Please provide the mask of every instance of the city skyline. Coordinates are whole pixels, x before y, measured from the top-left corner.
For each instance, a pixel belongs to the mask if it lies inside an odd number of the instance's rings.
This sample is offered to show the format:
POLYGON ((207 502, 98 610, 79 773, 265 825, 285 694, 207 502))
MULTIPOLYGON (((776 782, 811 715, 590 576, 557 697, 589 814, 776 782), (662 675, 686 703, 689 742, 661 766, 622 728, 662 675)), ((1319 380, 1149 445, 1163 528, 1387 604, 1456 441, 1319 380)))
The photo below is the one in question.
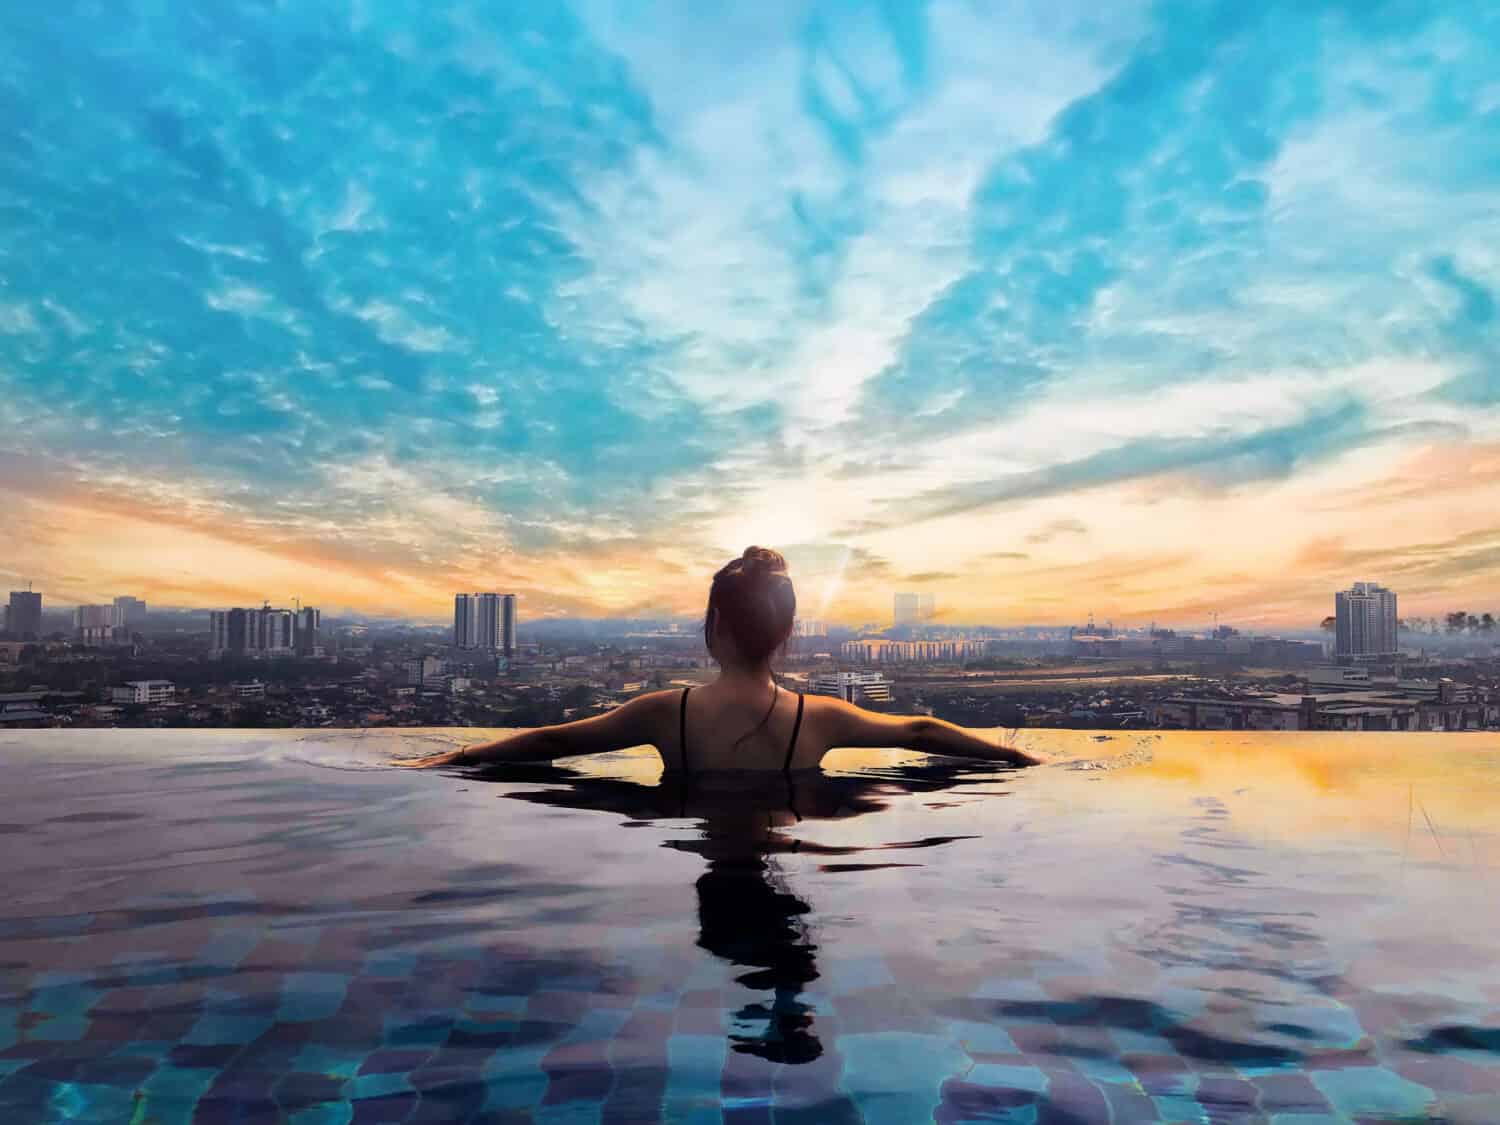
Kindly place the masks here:
MULTIPOLYGON (((1302 632, 1335 631, 1341 655, 1382 655, 1390 653, 1388 642, 1400 632, 1454 631, 1454 618, 1460 619, 1457 628, 1490 632, 1496 615, 1490 611, 1474 612, 1443 607, 1440 612, 1396 613, 1396 593, 1372 581, 1354 581, 1350 589, 1332 591, 1334 613, 1318 623, 1302 622, 1286 626, 1284 631, 1302 632), (1353 625, 1348 613, 1351 596, 1361 599, 1367 594, 1380 596, 1379 625, 1353 625), (1384 647, 1367 648, 1364 640, 1351 640, 1355 631, 1381 637, 1384 647)), ((1217 611, 1200 621, 1157 620, 1096 623, 1091 610, 1086 621, 1040 620, 1004 623, 976 621, 958 623, 937 619, 931 596, 900 592, 894 593, 895 613, 888 626, 878 621, 836 622, 799 615, 793 620, 793 637, 825 637, 830 626, 869 635, 916 627, 927 630, 1030 629, 1143 634, 1179 630, 1218 634, 1256 628, 1252 622, 1222 620, 1217 611)), ((353 620, 404 620, 416 625, 447 628, 454 648, 486 649, 507 654, 515 653, 518 643, 518 597, 513 593, 456 593, 451 615, 368 615, 342 608, 333 617, 353 620)), ((69 613, 78 638, 92 632, 119 638, 147 619, 147 603, 133 596, 116 596, 110 604, 43 603, 43 591, 11 591, 11 602, 0 607, 0 639, 11 634, 12 608, 24 598, 29 621, 40 622, 45 614, 69 613)), ((208 614, 212 632, 222 632, 229 613, 271 613, 299 617, 311 615, 309 634, 316 631, 322 612, 295 600, 298 610, 273 609, 266 599, 260 609, 231 609, 185 606, 157 606, 158 614, 208 614)), ((637 615, 576 616, 556 613, 533 618, 538 622, 595 621, 696 621, 698 613, 676 614, 647 611, 637 615)))
POLYGON ((1253 628, 1303 628, 1327 614, 1327 592, 1379 572, 1413 615, 1487 604, 1500 583, 1500 325, 1492 202, 1500 183, 1500 116, 1493 111, 1500 41, 1482 8, 1443 3, 1366 11, 1361 5, 1152 4, 753 6, 713 13, 608 3, 454 7, 425 20, 361 6, 193 10, 171 1, 93 21, 42 5, 17 8, 0 47, 25 174, 8 178, 7 285, 0 297, 0 482, 9 536, 0 582, 38 581, 53 602, 97 606, 126 588, 153 605, 258 606, 266 590, 292 590, 328 609, 441 618, 454 590, 512 589, 530 618, 700 613, 712 572, 754 542, 786 553, 806 616, 840 624, 889 619, 892 589, 931 592, 942 624, 1233 619, 1253 628))

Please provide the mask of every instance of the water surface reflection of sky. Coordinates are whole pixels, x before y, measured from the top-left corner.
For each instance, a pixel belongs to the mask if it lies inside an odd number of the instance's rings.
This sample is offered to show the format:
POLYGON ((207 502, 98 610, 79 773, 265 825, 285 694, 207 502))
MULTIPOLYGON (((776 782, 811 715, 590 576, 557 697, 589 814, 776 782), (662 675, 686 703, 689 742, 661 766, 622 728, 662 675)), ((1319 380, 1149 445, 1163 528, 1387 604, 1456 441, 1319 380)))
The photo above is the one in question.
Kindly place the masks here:
POLYGON ((820 778, 664 778, 648 750, 478 773, 424 773, 385 768, 391 758, 474 735, 473 732, 16 732, 0 735, 9 900, 0 910, 0 1105, 25 1108, 80 1100, 103 1113, 140 1088, 163 1110, 318 1098, 415 1113, 418 1106, 669 1121, 746 1105, 846 1122, 966 1121, 1015 1111, 1060 1119, 1245 1117, 1276 1112, 1486 1122, 1500 1093, 1500 913, 1492 823, 1500 750, 1493 735, 1022 734, 1068 760, 1023 772, 902 753, 837 752, 820 778), (193 1069, 202 1088, 189 1097, 175 1068, 193 1069))

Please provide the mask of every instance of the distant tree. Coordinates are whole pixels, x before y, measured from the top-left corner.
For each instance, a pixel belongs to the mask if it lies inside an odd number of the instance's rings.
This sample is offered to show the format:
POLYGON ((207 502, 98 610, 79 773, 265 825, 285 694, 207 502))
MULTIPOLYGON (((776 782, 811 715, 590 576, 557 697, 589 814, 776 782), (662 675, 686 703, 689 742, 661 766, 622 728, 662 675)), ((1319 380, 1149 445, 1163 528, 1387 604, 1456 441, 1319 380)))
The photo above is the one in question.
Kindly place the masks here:
POLYGON ((1321 628, 1325 631, 1332 632, 1336 630, 1336 617, 1332 616, 1328 616, 1323 619, 1321 623, 1321 628))
POLYGON ((1454 611, 1446 614, 1446 631, 1451 634, 1460 633, 1465 627, 1469 618, 1466 611, 1454 611))
POLYGON ((1492 632, 1495 627, 1495 620, 1493 616, 1490 612, 1484 612, 1480 618, 1479 627, 1480 631, 1487 634, 1492 632))
POLYGON ((236 714, 236 725, 243 727, 260 728, 270 725, 270 717, 269 710, 264 703, 253 702, 240 705, 236 714))
POLYGON ((1465 630, 1468 632, 1478 632, 1480 624, 1480 619, 1476 616, 1472 614, 1468 614, 1465 623, 1465 630))

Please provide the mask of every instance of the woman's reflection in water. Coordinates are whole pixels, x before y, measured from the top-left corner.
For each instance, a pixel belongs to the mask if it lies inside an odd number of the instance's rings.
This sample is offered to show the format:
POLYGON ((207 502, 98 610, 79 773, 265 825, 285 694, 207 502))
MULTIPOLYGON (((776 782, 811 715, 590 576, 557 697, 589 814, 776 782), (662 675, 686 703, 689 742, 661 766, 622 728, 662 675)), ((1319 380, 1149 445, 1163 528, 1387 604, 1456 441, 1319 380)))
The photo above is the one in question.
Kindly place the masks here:
POLYGON ((861 846, 828 846, 804 841, 791 829, 800 822, 848 818, 884 809, 892 797, 996 781, 993 765, 928 761, 919 766, 887 768, 876 774, 738 775, 667 775, 656 786, 622 778, 590 776, 559 767, 509 767, 489 773, 497 781, 545 782, 565 787, 506 793, 509 798, 559 807, 617 812, 637 821, 687 817, 698 821, 702 832, 696 839, 666 841, 664 846, 699 854, 707 860, 707 869, 696 881, 700 929, 697 945, 733 965, 746 967, 735 982, 767 996, 746 1003, 735 1014, 737 1029, 729 1034, 734 1050, 777 1062, 796 1064, 815 1061, 824 1051, 814 1031, 813 1009, 799 997, 807 985, 818 978, 817 948, 806 919, 812 907, 789 888, 774 857, 789 852, 839 856, 878 850, 933 847, 963 837, 939 837, 861 846))
POLYGON ((703 839, 667 842, 671 846, 704 855, 709 866, 696 882, 700 923, 699 946, 732 964, 749 967, 735 982, 755 991, 772 993, 769 1001, 748 1002, 734 1016, 743 1031, 730 1033, 734 1049, 778 1062, 803 1063, 818 1058, 823 1048, 812 1031, 812 1011, 798 996, 809 982, 817 979, 816 950, 803 917, 812 908, 788 888, 771 855, 777 851, 796 850, 797 840, 783 832, 797 818, 795 782, 778 776, 756 793, 747 794, 744 788, 715 790, 713 778, 701 777, 688 782, 673 779, 678 788, 690 785, 695 792, 682 794, 703 824, 703 839))

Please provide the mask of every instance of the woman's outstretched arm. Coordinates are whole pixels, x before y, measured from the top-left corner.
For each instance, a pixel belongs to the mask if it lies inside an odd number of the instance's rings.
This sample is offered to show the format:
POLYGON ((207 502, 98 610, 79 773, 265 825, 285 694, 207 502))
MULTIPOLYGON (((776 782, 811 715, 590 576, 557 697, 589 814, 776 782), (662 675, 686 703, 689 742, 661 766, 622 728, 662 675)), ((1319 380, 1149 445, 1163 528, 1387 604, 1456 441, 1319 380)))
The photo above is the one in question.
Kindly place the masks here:
POLYGON ((663 720, 676 692, 662 691, 636 697, 602 715, 550 726, 530 729, 495 740, 424 758, 399 760, 394 764, 417 768, 430 768, 452 765, 476 765, 500 762, 533 762, 617 750, 652 742, 663 728, 663 720))
POLYGON ((947 721, 928 716, 893 716, 868 711, 841 700, 823 700, 826 707, 830 747, 900 747, 926 753, 1001 762, 1021 766, 1042 764, 1044 759, 1015 747, 1005 746, 996 739, 984 737, 947 721))

